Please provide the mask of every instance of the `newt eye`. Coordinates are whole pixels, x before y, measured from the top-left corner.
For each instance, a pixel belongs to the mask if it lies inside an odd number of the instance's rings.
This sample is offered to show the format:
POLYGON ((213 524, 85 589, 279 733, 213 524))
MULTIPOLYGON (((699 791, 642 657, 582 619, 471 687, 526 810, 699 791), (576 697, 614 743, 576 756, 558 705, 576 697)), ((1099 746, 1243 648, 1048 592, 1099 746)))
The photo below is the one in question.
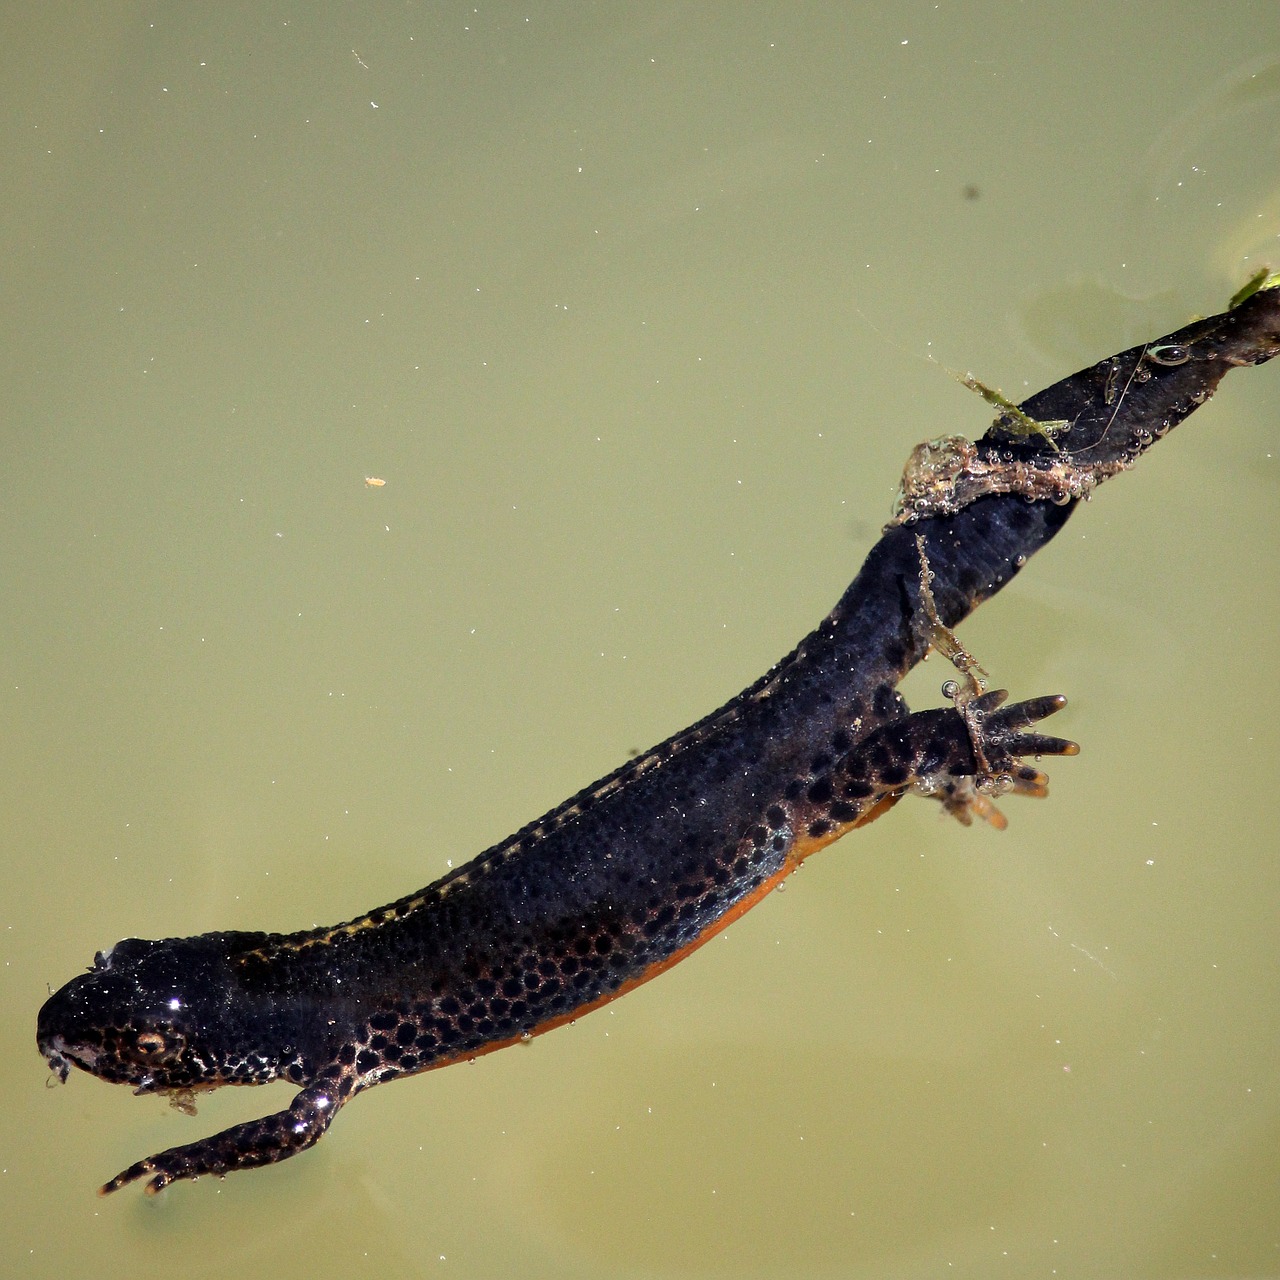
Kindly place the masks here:
POLYGON ((145 1056, 153 1056, 163 1052, 165 1045, 165 1037, 153 1032, 141 1032, 136 1039, 136 1047, 139 1053, 145 1056))
POLYGON ((1146 353, 1147 357, 1155 363, 1167 366, 1177 366, 1185 363, 1190 359, 1191 353, 1188 347, 1178 344, 1163 344, 1149 347, 1146 353))

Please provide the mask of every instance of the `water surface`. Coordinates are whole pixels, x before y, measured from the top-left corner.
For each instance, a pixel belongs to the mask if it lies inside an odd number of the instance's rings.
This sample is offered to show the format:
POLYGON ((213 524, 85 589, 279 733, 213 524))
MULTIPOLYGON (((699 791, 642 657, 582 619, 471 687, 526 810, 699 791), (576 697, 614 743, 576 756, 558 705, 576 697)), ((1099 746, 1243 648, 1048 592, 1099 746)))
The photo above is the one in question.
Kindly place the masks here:
MULTIPOLYGON (((1190 3, 1028 6, 992 3, 555 6, 118 5, 14 20, 3 48, 7 332, 2 440, 4 909, 0 974, 0 1268, 9 1276, 219 1276, 1243 1276, 1280 1272, 1280 1095, 1274 814, 1280 367, 1230 376, 1217 400, 1096 499, 962 634, 998 682, 1022 696, 1065 691, 1081 757, 1054 764, 1051 800, 1009 804, 1009 831, 962 830, 915 803, 814 860, 777 895, 660 982, 533 1045, 363 1095, 314 1152, 268 1171, 99 1202, 92 1188, 133 1159, 288 1103, 288 1090, 222 1092, 191 1118, 81 1076, 52 1091, 32 1040, 39 1002, 115 938, 325 924, 415 889, 736 692, 792 646, 840 594, 886 517, 903 459, 920 438, 983 431, 990 412, 942 370, 969 370, 1016 398, 1103 355, 1217 309, 1258 263, 1280 259, 1280 28, 1272 0, 1234 4, 1227 22, 1190 3)), ((916 706, 937 700, 933 663, 910 684, 916 706)))

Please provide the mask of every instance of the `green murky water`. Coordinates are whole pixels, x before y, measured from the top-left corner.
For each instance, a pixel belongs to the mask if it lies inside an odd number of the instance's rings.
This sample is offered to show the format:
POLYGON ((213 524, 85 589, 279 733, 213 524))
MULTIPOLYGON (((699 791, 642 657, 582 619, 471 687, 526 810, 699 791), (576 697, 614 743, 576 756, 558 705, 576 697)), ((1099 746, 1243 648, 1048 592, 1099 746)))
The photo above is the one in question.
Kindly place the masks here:
MULTIPOLYGON (((6 314, 0 520, 5 895, 0 910, 0 1269, 8 1276, 1066 1276, 1256 1276, 1280 1273, 1280 876, 1272 801, 1280 744, 1276 670, 1280 367, 1231 376, 1216 401, 1096 500, 962 635, 994 677, 1021 696, 1062 690, 1082 756, 1056 764, 1050 801, 1009 804, 1010 831, 959 830, 916 803, 835 848, 687 964, 621 1002, 533 1045, 364 1095, 311 1155, 253 1175, 98 1202, 92 1188, 134 1158, 283 1104, 287 1091, 223 1091, 193 1119, 81 1076, 51 1091, 32 1039, 40 1000, 116 938, 328 923, 416 888, 734 693, 785 651, 833 603, 885 519, 903 459, 927 435, 982 431, 987 410, 927 358, 1021 395, 1105 354, 1219 307, 1256 264, 1280 261, 1280 20, 1271 0, 1215 17, 1197 4, 627 5, 105 6, 12 18, 3 46, 6 314)), ((911 682, 916 704, 935 698, 936 664, 911 682)))

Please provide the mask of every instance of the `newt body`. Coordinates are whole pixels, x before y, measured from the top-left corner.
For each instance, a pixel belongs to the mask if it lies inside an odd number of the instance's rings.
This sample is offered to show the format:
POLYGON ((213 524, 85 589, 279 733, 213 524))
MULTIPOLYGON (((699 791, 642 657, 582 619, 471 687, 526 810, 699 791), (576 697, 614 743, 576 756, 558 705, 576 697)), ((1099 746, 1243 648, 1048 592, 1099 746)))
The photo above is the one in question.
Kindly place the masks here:
POLYGON ((895 686, 939 637, 1005 584, 1066 522, 1081 495, 1120 469, 1207 399, 1229 367, 1267 361, 1280 350, 1280 289, 1260 290, 1231 311, 1102 362, 1025 401, 1020 411, 1035 421, 1062 420, 1050 440, 998 419, 981 442, 936 453, 904 483, 904 505, 832 612, 787 658, 730 702, 420 892, 339 926, 290 934, 220 932, 188 939, 123 940, 48 1000, 38 1015, 37 1046, 60 1079, 76 1066, 141 1093, 168 1092, 182 1106, 195 1090, 284 1079, 301 1087, 290 1108, 140 1161, 107 1183, 104 1192, 145 1177, 152 1192, 172 1181, 271 1163, 312 1146, 350 1096, 374 1084, 493 1050, 581 1015, 669 967, 756 902, 811 852, 886 811, 910 790, 938 795, 962 818, 984 806, 974 789, 1044 794, 1046 778, 1021 757, 1074 753, 1074 744, 1035 732, 1035 723, 1064 704, 1054 696, 1003 707, 1003 693, 976 693, 947 709, 910 713, 895 686))

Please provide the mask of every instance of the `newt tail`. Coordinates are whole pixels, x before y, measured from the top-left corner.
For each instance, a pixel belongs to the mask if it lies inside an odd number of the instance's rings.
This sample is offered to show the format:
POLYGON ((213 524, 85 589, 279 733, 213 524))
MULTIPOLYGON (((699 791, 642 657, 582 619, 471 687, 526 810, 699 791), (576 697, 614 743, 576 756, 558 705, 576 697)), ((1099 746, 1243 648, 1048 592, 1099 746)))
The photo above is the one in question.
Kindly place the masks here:
POLYGON ((140 1179, 153 1194, 171 1182, 272 1164, 313 1146, 349 1098, 374 1085, 498 1049, 581 1016, 678 962, 755 903, 811 853, 885 813, 910 791, 938 798, 959 818, 995 817, 991 799, 1004 792, 1043 796, 1048 780, 1027 758, 1076 753, 1076 744, 1039 732, 1038 723, 1065 705, 1056 695, 1007 704, 1003 691, 988 691, 950 629, 1015 577, 1098 484, 1128 467, 1210 396, 1229 369, 1266 362, 1280 351, 1280 289, 1270 280, 1230 310, 1100 362, 1007 409, 977 443, 949 437, 920 448, 908 466, 898 512, 831 613, 786 658, 732 700, 424 889, 340 925, 288 934, 232 932, 118 943, 47 1000, 38 1015, 38 1049, 62 1081, 73 1066, 141 1093, 165 1093, 186 1110, 198 1090, 283 1079, 300 1088, 289 1108, 136 1162, 104 1185, 104 1194, 140 1179), (932 646, 949 655, 963 678, 951 686, 954 706, 910 713, 896 685, 932 646))

